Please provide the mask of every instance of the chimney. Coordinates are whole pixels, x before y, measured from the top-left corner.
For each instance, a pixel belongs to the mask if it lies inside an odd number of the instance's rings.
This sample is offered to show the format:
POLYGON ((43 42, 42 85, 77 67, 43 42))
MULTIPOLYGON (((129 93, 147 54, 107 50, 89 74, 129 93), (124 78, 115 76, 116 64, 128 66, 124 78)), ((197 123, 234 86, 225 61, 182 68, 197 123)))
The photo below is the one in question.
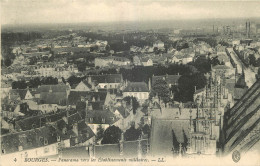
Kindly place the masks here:
POLYGON ((87 79, 89 84, 92 85, 92 80, 90 75, 87 79))
POLYGON ((151 90, 151 79, 149 77, 148 88, 150 92, 151 90))
POLYGON ((247 22, 246 23, 246 36, 248 39, 248 33, 247 22))
POLYGON ((78 123, 74 123, 73 126, 72 130, 76 135, 77 137, 78 135, 78 123))
POLYGON ((127 117, 127 111, 125 107, 124 110, 125 117, 127 117))
POLYGON ((49 92, 52 93, 52 89, 50 84, 50 87, 49 92))
POLYGON ((250 21, 248 24, 248 37, 250 37, 250 21))
POLYGON ((141 144, 142 136, 141 134, 138 140, 138 153, 137 151, 138 154, 138 158, 142 158, 142 148, 141 144))

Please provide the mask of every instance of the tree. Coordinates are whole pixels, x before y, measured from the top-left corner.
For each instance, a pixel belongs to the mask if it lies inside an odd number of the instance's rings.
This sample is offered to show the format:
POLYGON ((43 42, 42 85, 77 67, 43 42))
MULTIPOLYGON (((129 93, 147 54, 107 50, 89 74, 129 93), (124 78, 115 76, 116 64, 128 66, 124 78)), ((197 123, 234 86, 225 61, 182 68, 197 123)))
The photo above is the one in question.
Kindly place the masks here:
POLYGON ((162 79, 158 79, 154 81, 152 85, 152 89, 151 96, 153 97, 157 95, 158 95, 160 101, 161 99, 165 104, 170 101, 170 91, 166 81, 162 79))
POLYGON ((205 76, 201 73, 195 73, 197 74, 189 75, 185 75, 181 76, 178 82, 178 88, 179 90, 177 94, 175 94, 175 100, 178 101, 184 102, 193 101, 193 96, 195 89, 195 85, 197 89, 199 89, 204 88, 206 84, 206 80, 205 76))
POLYGON ((124 135, 125 140, 128 141, 132 141, 136 140, 140 137, 141 133, 141 131, 137 129, 135 129, 134 125, 132 126, 128 129, 126 131, 124 135))
POLYGON ((10 58, 6 58, 4 61, 5 66, 9 67, 12 63, 11 59, 10 58))
POLYGON ((122 132, 120 128, 113 125, 113 126, 108 127, 105 131, 104 133, 103 140, 100 142, 103 144, 114 144, 119 143, 119 142, 121 138, 121 134, 122 132))
POLYGON ((97 135, 96 140, 99 140, 104 137, 104 130, 101 124, 100 124, 97 129, 97 135))
POLYGON ((78 66, 78 70, 82 72, 86 70, 86 63, 80 63, 78 66))

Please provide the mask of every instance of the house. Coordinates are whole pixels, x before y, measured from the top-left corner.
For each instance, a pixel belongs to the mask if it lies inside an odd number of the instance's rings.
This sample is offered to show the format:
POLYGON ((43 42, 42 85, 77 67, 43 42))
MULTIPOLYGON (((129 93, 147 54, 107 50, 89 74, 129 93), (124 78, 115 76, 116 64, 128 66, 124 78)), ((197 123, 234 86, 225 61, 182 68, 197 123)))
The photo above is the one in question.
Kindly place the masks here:
POLYGON ((24 158, 37 157, 45 157, 58 155, 58 136, 53 126, 46 126, 26 131, 19 132, 2 135, 1 138, 2 144, 1 142, 2 149, 1 147, 2 152, 1 155, 6 157, 3 158, 7 161, 12 161, 15 157, 17 161, 24 161, 24 158))
MULTIPOLYGON (((62 151, 61 155, 65 158, 88 158, 86 159, 94 158, 105 159, 100 161, 107 161, 106 159, 111 158, 121 159, 121 161, 125 161, 126 158, 130 158, 128 159, 132 162, 138 161, 134 159, 138 158, 138 159, 143 157, 144 158, 149 152, 149 142, 147 138, 143 138, 133 141, 125 141, 123 137, 119 143, 115 144, 92 145, 81 147, 62 148, 61 153, 62 151)), ((147 161, 149 160, 145 159, 143 160, 147 161)))
POLYGON ((215 47, 215 49, 218 55, 219 54, 227 52, 226 51, 226 46, 218 45, 215 47))
POLYGON ((129 82, 123 91, 123 97, 130 96, 136 97, 137 100, 141 103, 142 103, 149 98, 149 92, 150 92, 146 83, 142 82, 129 82))
POLYGON ((87 118, 86 120, 88 124, 94 133, 97 134, 97 129, 100 125, 105 130, 107 128, 111 125, 112 125, 120 119, 114 115, 116 114, 112 113, 109 109, 105 109, 103 110, 91 110, 87 111, 87 118))
POLYGON ((141 62, 143 66, 153 66, 153 63, 152 58, 151 60, 148 56, 147 58, 141 58, 141 62))
POLYGON ((155 47, 159 49, 164 49, 164 42, 163 42, 159 40, 157 40, 157 41, 153 43, 153 47, 155 48, 155 47))
POLYGON ((142 66, 142 63, 139 57, 138 56, 134 56, 133 59, 133 64, 136 66, 142 66))
POLYGON ((122 74, 109 74, 105 75, 93 75, 88 77, 89 80, 90 78, 90 82, 94 82, 98 90, 99 89, 116 89, 120 88, 123 82, 123 79, 122 74))
POLYGON ((131 61, 128 59, 124 57, 108 56, 110 57, 103 57, 95 58, 95 68, 96 66, 103 67, 109 67, 110 65, 121 66, 125 66, 130 65, 131 61))
POLYGON ((226 78, 230 78, 234 76, 235 76, 235 68, 226 66, 227 65, 217 65, 212 67, 212 70, 213 78, 215 74, 222 77, 225 76, 226 78))
POLYGON ((70 87, 68 85, 62 84, 59 84, 55 85, 42 85, 38 88, 36 93, 35 94, 35 98, 37 99, 38 103, 38 109, 45 113, 52 111, 56 111, 59 108, 65 108, 67 103, 68 96, 70 91, 70 87))
POLYGON ((128 109, 127 107, 122 106, 118 106, 113 108, 113 111, 116 117, 120 119, 118 121, 113 124, 118 127, 122 130, 125 131, 131 127, 131 123, 134 119, 134 117, 132 109, 128 109))
POLYGON ((93 90, 94 86, 93 88, 94 85, 89 80, 87 81, 88 80, 84 80, 82 81, 77 85, 76 85, 75 89, 71 89, 74 91, 89 91, 93 90))
POLYGON ((71 91, 68 97, 68 104, 74 108, 75 108, 79 101, 80 102, 85 102, 88 109, 95 110, 103 109, 104 104, 106 99, 107 93, 108 92, 96 92, 90 91, 92 92, 84 91, 71 91))
POLYGON ((165 80, 167 83, 170 89, 172 86, 178 86, 178 81, 181 76, 182 75, 177 74, 179 75, 171 75, 165 74, 167 75, 153 76, 152 79, 153 84, 157 79, 165 80))

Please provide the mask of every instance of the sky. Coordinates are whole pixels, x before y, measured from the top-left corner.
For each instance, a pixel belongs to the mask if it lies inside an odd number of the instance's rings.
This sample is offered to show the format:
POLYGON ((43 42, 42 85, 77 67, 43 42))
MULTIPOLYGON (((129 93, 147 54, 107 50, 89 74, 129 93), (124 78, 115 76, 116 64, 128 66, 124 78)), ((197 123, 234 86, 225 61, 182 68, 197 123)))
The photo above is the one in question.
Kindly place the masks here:
POLYGON ((216 0, 214 1, 210 0, 202 1, 194 0, 192 1, 160 0, 87 0, 0 0, 1 4, 1 24, 24 24, 33 23, 31 24, 40 23, 77 23, 100 22, 129 21, 142 21, 165 20, 175 20, 221 18, 250 18, 255 17, 260 18, 260 1, 251 1, 243 0, 237 1, 233 0, 225 1, 216 0))

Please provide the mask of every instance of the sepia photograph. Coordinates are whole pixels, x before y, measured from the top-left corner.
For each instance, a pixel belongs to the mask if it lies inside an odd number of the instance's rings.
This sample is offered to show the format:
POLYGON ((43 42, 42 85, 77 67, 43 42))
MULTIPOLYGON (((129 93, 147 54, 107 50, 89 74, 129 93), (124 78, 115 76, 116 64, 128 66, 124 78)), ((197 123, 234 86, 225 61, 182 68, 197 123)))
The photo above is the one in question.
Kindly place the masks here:
POLYGON ((66 165, 98 165, 153 166, 158 165, 195 166, 260 166, 260 1, 246 0, 0 0, 1 26, 1 84, 0 131, 1 149, 0 166, 41 165, 47 166, 66 165))

